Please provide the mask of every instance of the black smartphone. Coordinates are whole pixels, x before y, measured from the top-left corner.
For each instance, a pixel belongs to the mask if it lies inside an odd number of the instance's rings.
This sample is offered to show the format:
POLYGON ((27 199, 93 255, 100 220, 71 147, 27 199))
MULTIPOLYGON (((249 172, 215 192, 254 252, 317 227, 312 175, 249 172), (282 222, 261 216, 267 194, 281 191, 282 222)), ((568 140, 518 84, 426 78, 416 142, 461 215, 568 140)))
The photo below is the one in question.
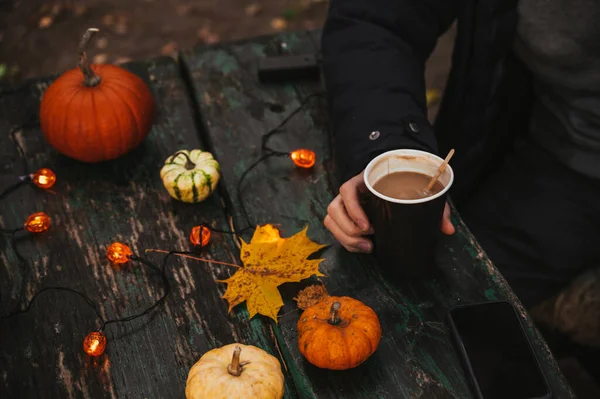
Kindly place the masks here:
POLYGON ((480 399, 546 399, 552 397, 552 393, 516 310, 511 303, 502 301, 489 302, 454 306, 449 311, 449 323, 456 347, 462 360, 476 397, 480 399))

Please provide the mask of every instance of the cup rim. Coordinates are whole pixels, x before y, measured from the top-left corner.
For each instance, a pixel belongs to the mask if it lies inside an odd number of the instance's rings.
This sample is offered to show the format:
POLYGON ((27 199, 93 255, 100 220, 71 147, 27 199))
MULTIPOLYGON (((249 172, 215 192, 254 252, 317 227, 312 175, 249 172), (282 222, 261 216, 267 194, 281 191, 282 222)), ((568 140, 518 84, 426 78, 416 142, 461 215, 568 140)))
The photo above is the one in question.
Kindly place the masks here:
POLYGON ((446 168, 450 173, 450 178, 448 183, 444 188, 444 189, 434 195, 419 199, 408 200, 406 199, 399 199, 386 196, 374 190, 367 177, 377 161, 387 156, 394 155, 424 155, 439 160, 441 164, 444 160, 438 156, 432 153, 424 151, 411 149, 398 149, 385 152, 371 160, 363 172, 363 181, 371 193, 384 200, 390 202, 402 204, 417 204, 432 201, 444 195, 452 185, 454 180, 454 173, 452 168, 449 163, 446 168))

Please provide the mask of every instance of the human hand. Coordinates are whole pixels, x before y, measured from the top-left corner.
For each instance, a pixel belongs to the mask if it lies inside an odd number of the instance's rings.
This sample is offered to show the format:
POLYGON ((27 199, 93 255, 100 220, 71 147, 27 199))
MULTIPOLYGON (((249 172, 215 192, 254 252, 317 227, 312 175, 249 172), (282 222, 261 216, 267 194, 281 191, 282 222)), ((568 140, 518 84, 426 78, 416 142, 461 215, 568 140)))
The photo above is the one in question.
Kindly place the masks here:
POLYGON ((345 182, 340 188, 340 192, 329 205, 327 209, 328 213, 324 220, 324 225, 345 248, 351 252, 371 252, 373 246, 372 241, 364 236, 368 234, 372 234, 373 230, 367 217, 359 201, 359 195, 365 193, 367 190, 363 177, 364 172, 345 182))
MULTIPOLYGON (((340 187, 340 194, 334 198, 328 207, 326 216, 324 220, 324 225, 345 248, 351 252, 363 252, 368 253, 372 251, 373 244, 371 240, 365 237, 365 235, 373 234, 373 229, 360 203, 359 196, 367 191, 363 177, 363 172, 349 180, 340 187)), ((441 224, 441 230, 444 234, 451 235, 455 233, 455 229, 450 220, 450 208, 446 203, 441 224)))

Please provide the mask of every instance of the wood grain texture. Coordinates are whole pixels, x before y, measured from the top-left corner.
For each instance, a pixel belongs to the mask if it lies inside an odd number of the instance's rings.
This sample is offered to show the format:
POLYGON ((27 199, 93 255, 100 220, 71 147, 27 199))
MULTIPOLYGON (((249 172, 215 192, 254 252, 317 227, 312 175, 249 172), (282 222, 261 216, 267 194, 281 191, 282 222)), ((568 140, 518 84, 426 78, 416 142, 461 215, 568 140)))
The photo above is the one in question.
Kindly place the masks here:
MULTIPOLYGON (((327 110, 324 100, 315 99, 272 138, 271 147, 287 152, 302 147, 313 149, 318 157, 316 166, 309 171, 296 169, 289 159, 272 159, 257 167, 242 186, 243 199, 254 224, 272 223, 279 225, 284 236, 290 236, 308 224, 308 237, 318 242, 332 245, 321 254, 327 258, 319 269, 327 276, 322 279, 331 295, 348 295, 360 300, 373 308, 380 317, 383 335, 379 348, 372 357, 356 369, 339 372, 320 370, 307 363, 298 352, 296 324, 300 314, 292 299, 304 284, 288 284, 281 286, 285 304, 280 313, 279 323, 273 329, 300 397, 308 398, 472 398, 459 359, 453 348, 445 321, 447 310, 451 305, 506 298, 514 303, 522 315, 556 397, 574 397, 546 345, 519 302, 455 213, 454 218, 459 233, 443 239, 436 253, 438 271, 431 279, 408 281, 394 285, 385 280, 372 256, 351 254, 340 248, 322 224, 329 203, 337 192, 338 187, 327 125, 327 110)), ((192 84, 210 146, 222 167, 222 188, 237 226, 245 227, 236 195, 236 185, 243 171, 261 155, 261 135, 276 125, 297 108, 308 94, 323 91, 319 84, 259 85, 256 76, 258 58, 275 53, 277 41, 284 41, 291 53, 316 52, 320 32, 298 32, 209 47, 200 47, 184 53, 182 59, 192 84)))
MULTIPOLYGON (((172 200, 160 182, 159 171, 165 159, 179 149, 205 148, 198 137, 190 98, 175 62, 164 58, 148 63, 134 63, 127 67, 148 81, 156 102, 157 114, 151 133, 139 148, 118 160, 95 165, 82 164, 59 155, 46 144, 38 126, 19 130, 15 135, 27 157, 21 159, 9 134, 9 128, 37 118, 40 96, 52 79, 36 80, 22 90, 0 95, 0 189, 11 184, 17 176, 41 167, 49 167, 56 172, 58 180, 50 193, 28 185, 0 203, 0 226, 19 227, 30 213, 43 210, 52 217, 53 225, 48 233, 35 236, 20 235, 19 248, 28 260, 32 271, 25 290, 28 299, 41 287, 52 285, 68 286, 82 291, 95 300, 106 318, 120 317, 139 312, 161 296, 163 291, 160 276, 142 265, 133 263, 121 269, 112 268, 105 256, 106 247, 115 240, 125 242, 142 257, 146 248, 189 250, 188 236, 192 227, 203 222, 221 229, 229 229, 218 193, 201 204, 189 205, 172 200)), ((226 302, 221 298, 226 286, 215 281, 232 275, 232 268, 174 257, 170 262, 169 280, 173 289, 165 304, 146 317, 127 323, 107 326, 107 352, 96 360, 83 354, 82 341, 86 334, 100 326, 92 310, 73 294, 46 292, 34 305, 29 313, 0 321, 0 398, 183 398, 188 370, 201 355, 212 348, 237 341, 258 346, 278 357, 276 343, 269 325, 260 319, 248 320, 248 313, 241 307, 228 314, 226 302)), ((19 264, 6 236, 0 236, 0 308, 3 313, 15 307, 20 283, 19 264)), ((205 257, 237 263, 239 252, 230 236, 215 234, 205 257)), ((287 398, 296 398, 295 390, 288 380, 285 389, 287 398)), ((147 258, 159 263, 163 255, 149 252, 147 258)))

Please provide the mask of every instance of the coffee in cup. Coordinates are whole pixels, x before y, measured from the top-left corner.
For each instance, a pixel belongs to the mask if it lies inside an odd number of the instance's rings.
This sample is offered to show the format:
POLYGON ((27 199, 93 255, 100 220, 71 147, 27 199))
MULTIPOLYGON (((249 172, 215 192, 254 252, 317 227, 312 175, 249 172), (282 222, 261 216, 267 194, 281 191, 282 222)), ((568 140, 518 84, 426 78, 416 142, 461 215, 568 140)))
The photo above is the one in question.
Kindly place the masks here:
POLYGON ((435 248, 441 233, 440 228, 448 191, 452 185, 454 177, 452 169, 448 164, 430 191, 425 190, 431 178, 435 175, 444 160, 436 155, 423 151, 406 149, 389 151, 378 156, 369 163, 364 172, 364 181, 369 192, 365 209, 374 229, 374 254, 386 274, 394 279, 416 276, 424 276, 430 273, 434 265, 435 248))

